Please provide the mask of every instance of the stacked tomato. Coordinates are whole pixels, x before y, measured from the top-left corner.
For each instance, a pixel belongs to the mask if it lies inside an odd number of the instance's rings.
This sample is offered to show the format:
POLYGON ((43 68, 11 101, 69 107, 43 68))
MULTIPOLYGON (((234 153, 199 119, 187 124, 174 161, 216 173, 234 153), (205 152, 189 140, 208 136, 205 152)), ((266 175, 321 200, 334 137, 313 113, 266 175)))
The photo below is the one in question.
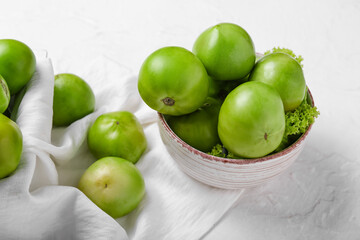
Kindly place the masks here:
POLYGON ((14 112, 16 104, 14 106, 9 106, 11 102, 16 102, 14 99, 17 93, 19 93, 32 77, 35 71, 36 62, 35 57, 31 49, 23 43, 19 41, 11 39, 1 39, 0 42, 0 179, 13 173, 19 164, 22 151, 22 134, 17 124, 8 117, 14 112))
POLYGON ((290 55, 283 53, 270 53, 257 61, 253 41, 247 32, 240 26, 230 23, 222 23, 206 29, 197 39, 191 52, 181 47, 164 47, 151 54, 144 62, 140 70, 138 82, 138 90, 145 103, 150 107, 164 115, 169 125, 178 136, 190 145, 202 151, 207 152, 215 145, 219 143, 238 157, 247 158, 255 158, 264 156, 274 151, 280 145, 285 129, 285 112, 293 110, 299 106, 305 97, 306 87, 301 65, 290 55))

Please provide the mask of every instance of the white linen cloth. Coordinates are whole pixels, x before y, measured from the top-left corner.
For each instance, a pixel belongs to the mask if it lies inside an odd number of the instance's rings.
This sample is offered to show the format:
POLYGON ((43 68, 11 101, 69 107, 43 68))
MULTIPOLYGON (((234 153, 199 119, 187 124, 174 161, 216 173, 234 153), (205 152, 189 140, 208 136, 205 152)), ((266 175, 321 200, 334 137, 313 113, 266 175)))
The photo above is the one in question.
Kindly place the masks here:
POLYGON ((40 55, 37 59, 36 73, 29 83, 18 112, 17 122, 23 134, 24 148, 20 164, 15 173, 0 181, 0 239, 7 239, 199 239, 209 231, 236 202, 242 191, 231 191, 216 189, 197 182, 180 171, 168 153, 159 135, 156 112, 147 107, 142 101, 137 90, 137 80, 135 76, 123 76, 119 79, 102 73, 100 68, 95 68, 89 73, 99 77, 97 83, 91 82, 96 98, 96 108, 94 112, 65 128, 52 128, 52 110, 54 74, 50 59, 40 55), (127 110, 133 112, 143 125, 149 147, 136 165, 143 175, 146 186, 146 195, 139 207, 127 216, 115 220, 101 210, 76 188, 77 183, 85 169, 96 160, 87 149, 86 140, 87 129, 100 114, 119 110, 127 110))

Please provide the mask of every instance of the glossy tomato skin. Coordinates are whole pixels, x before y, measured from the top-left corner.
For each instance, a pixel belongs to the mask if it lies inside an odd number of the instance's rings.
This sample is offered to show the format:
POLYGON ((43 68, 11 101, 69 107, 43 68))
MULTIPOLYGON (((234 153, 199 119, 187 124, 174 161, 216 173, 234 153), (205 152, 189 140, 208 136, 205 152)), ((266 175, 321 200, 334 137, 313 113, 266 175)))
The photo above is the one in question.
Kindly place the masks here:
POLYGON ((218 115, 220 110, 221 105, 221 101, 217 99, 212 98, 208 98, 203 106, 196 111, 192 113, 186 115, 178 116, 170 116, 166 118, 169 126, 174 132, 178 137, 191 146, 201 151, 206 152, 211 151, 212 147, 221 142, 220 141, 217 130, 218 119, 218 115))
POLYGON ((33 75, 35 71, 36 65, 36 59, 34 54, 32 50, 25 44, 19 41, 11 39, 0 39, 0 73, 6 81, 11 94, 13 95, 20 91, 29 81, 33 75))
POLYGON ((64 73, 55 75, 54 88, 53 113, 53 126, 66 126, 79 119, 84 117, 89 114, 93 112, 95 107, 95 96, 90 86, 81 78, 73 74, 67 73, 64 73))
POLYGON ((137 162, 147 148, 147 141, 142 127, 138 120, 131 112, 125 111, 120 111, 116 112, 106 113, 98 117, 88 131, 88 146, 90 150, 96 158, 100 158, 110 156, 121 157, 133 163, 137 162))
POLYGON ((6 112, 4 111, 8 108, 10 100, 10 93, 6 82, 0 74, 0 114, 6 112))
POLYGON ((293 58, 287 54, 283 53, 272 53, 261 58, 256 64, 250 76, 249 80, 262 82, 268 84, 276 89, 279 93, 282 99, 284 106, 285 111, 291 111, 298 107, 304 99, 306 91, 306 85, 304 76, 302 68, 298 62, 293 58))
POLYGON ((255 63, 255 58, 256 58, 254 45, 252 39, 246 31, 238 25, 230 23, 221 23, 209 28, 202 33, 197 39, 194 44, 193 49, 194 54, 202 61, 209 75, 213 77, 216 80, 236 80, 241 79, 248 75, 255 63))
POLYGON ((218 130, 219 136, 224 146, 230 151, 239 157, 248 158, 255 158, 264 156, 275 150, 282 140, 285 128, 285 115, 281 97, 275 89, 261 82, 247 82, 234 89, 226 98, 220 110, 219 117, 218 130))
POLYGON ((22 138, 22 134, 17 124, 2 114, 0 114, 0 179, 6 177, 15 171, 19 164, 22 152, 23 143, 22 138))
POLYGON ((201 106, 207 98, 209 89, 209 81, 207 73, 201 61, 191 52, 181 47, 164 47, 151 54, 143 63, 139 73, 138 84, 139 93, 146 104, 153 109, 161 113, 176 116, 191 113, 201 106))
POLYGON ((124 159, 116 157, 106 157, 98 160, 91 165, 84 173, 79 181, 78 188, 101 209, 114 218, 119 218, 129 213, 137 207, 145 195, 145 183, 140 171, 130 162, 124 159))

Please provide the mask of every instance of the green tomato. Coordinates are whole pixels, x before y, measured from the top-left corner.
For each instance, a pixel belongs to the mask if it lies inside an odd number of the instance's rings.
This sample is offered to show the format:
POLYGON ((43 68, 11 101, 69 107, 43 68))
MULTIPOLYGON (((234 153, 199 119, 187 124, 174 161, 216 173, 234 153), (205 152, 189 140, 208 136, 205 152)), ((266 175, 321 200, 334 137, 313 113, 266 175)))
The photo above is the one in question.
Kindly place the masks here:
POLYGON ((106 113, 98 117, 88 131, 88 147, 95 157, 100 158, 108 156, 114 156, 123 158, 133 163, 137 162, 147 148, 147 141, 142 127, 135 116, 131 113, 126 111, 120 111, 116 112, 106 113))
POLYGON ((73 74, 63 73, 55 76, 54 87, 53 115, 53 126, 66 126, 83 117, 93 112, 95 107, 95 97, 93 92, 89 85, 81 78, 73 74))
POLYGON ((130 162, 124 159, 116 157, 106 157, 96 161, 86 170, 79 181, 78 188, 91 200, 100 208, 105 212, 114 218, 118 218, 127 214, 136 208, 141 201, 145 193, 145 184, 142 176, 139 170, 130 162))
POLYGON ((194 54, 202 61, 209 75, 213 77, 217 80, 234 80, 241 79, 249 74, 255 63, 256 56, 253 42, 248 33, 244 29, 237 25, 229 23, 222 23, 207 29, 199 36, 194 44, 193 49, 194 54))
POLYGON ((5 177, 9 175, 16 170, 19 164, 22 152, 22 148, 23 144, 22 139, 22 134, 17 124, 2 114, 0 114, 0 179, 5 177))
POLYGON ((26 45, 19 41, 11 39, 0 39, 0 73, 6 81, 11 94, 12 95, 16 94, 22 88, 27 84, 32 77, 35 71, 36 65, 36 61, 35 56, 31 49, 26 45))
POLYGON ((181 115, 191 113, 201 106, 205 101, 208 95, 209 87, 209 81, 207 73, 203 65, 195 55, 186 49, 179 47, 164 47, 151 54, 144 62, 140 70, 138 82, 138 89, 142 98, 147 105, 153 109, 161 113, 171 115, 181 115))
POLYGON ((170 127, 178 137, 191 146, 201 151, 206 152, 211 151, 212 147, 220 142, 217 130, 218 118, 219 111, 221 106, 221 101, 213 98, 208 98, 203 107, 192 113, 186 115, 178 116, 167 116, 167 122, 170 127))
POLYGON ((0 76, 0 113, 4 113, 7 108, 8 108, 10 101, 10 94, 9 89, 6 82, 5 81, 1 75, 0 76))
POLYGON ((298 62, 293 58, 289 55, 284 53, 272 53, 261 58, 256 64, 250 76, 250 81, 256 81, 263 82, 270 85, 276 89, 279 93, 282 99, 284 106, 285 111, 291 111, 298 107, 303 100, 305 96, 306 86, 305 79, 303 73, 302 68, 298 62))
POLYGON ((218 94, 218 97, 223 100, 226 98, 226 97, 230 92, 241 84, 248 81, 248 76, 250 75, 247 75, 247 76, 239 80, 223 81, 216 81, 221 83, 219 85, 220 90, 218 94))
POLYGON ((218 95, 220 91, 220 81, 217 81, 213 79, 213 78, 209 76, 208 78, 209 80, 209 91, 208 96, 214 98, 216 98, 218 95))
POLYGON ((218 130, 219 136, 224 146, 231 152, 238 156, 246 158, 255 158, 264 156, 272 152, 277 148, 281 141, 285 130, 285 114, 281 98, 278 92, 270 86, 261 82, 247 82, 234 89, 226 98, 220 109, 219 117, 218 130))

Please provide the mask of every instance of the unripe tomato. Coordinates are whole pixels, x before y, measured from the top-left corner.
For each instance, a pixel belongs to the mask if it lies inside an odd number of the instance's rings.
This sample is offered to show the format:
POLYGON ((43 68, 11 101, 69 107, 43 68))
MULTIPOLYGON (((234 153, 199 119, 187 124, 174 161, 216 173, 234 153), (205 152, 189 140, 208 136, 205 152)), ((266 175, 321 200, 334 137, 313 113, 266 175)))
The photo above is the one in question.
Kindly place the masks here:
POLYGON ((305 97, 306 85, 304 76, 302 68, 298 62, 293 58, 289 55, 284 53, 272 53, 261 58, 256 64, 250 76, 249 80, 262 82, 270 85, 276 89, 279 93, 282 99, 284 106, 285 111, 291 111, 298 107, 301 103, 305 97))
POLYGON ((256 59, 254 45, 252 39, 246 31, 238 25, 230 23, 222 23, 207 29, 199 36, 194 44, 193 49, 194 54, 202 61, 209 75, 213 77, 216 80, 238 80, 248 75, 254 65, 256 59))
POLYGON ((205 101, 208 95, 209 87, 209 81, 207 73, 201 61, 191 52, 181 47, 164 47, 151 54, 144 62, 139 72, 138 85, 139 93, 146 104, 153 109, 161 113, 169 115, 181 115, 193 112, 201 106, 205 101))
POLYGON ((84 173, 79 181, 78 188, 101 209, 114 218, 118 218, 127 214, 136 208, 145 194, 145 184, 142 176, 139 170, 130 162, 124 159, 116 157, 105 157, 94 162, 84 173))
POLYGON ((186 115, 178 116, 171 116, 167 117, 167 122, 176 135, 191 146, 201 151, 205 152, 209 152, 216 144, 220 143, 220 141, 217 130, 218 120, 218 116, 221 105, 221 101, 213 98, 208 98, 204 105, 196 111, 192 113, 186 115))
POLYGON ((137 162, 147 147, 147 141, 142 127, 135 116, 131 112, 123 111, 119 111, 117 112, 112 112, 103 114, 97 118, 93 124, 89 129, 88 134, 88 146, 90 150, 96 158, 100 158, 110 156, 121 157, 133 163, 137 162))
POLYGON ((73 74, 65 73, 55 75, 54 88, 53 113, 53 122, 54 126, 66 126, 79 119, 84 117, 89 114, 93 112, 95 107, 95 96, 90 86, 81 78, 73 74))
POLYGON ((249 158, 255 158, 264 156, 272 152, 277 148, 281 141, 285 130, 285 114, 281 98, 279 94, 273 87, 261 82, 247 82, 242 84, 229 93, 221 107, 219 115, 218 132, 223 145, 231 152, 240 157, 249 158))
POLYGON ((31 49, 26 45, 19 41, 11 39, 0 39, 0 74, 2 75, 6 82, 10 91, 11 95, 15 94, 29 82, 35 71, 36 65, 36 61, 35 56, 31 49))
POLYGON ((16 170, 19 164, 22 152, 23 141, 22 140, 22 134, 17 124, 2 114, 0 114, 0 179, 5 177, 9 175, 16 170))

